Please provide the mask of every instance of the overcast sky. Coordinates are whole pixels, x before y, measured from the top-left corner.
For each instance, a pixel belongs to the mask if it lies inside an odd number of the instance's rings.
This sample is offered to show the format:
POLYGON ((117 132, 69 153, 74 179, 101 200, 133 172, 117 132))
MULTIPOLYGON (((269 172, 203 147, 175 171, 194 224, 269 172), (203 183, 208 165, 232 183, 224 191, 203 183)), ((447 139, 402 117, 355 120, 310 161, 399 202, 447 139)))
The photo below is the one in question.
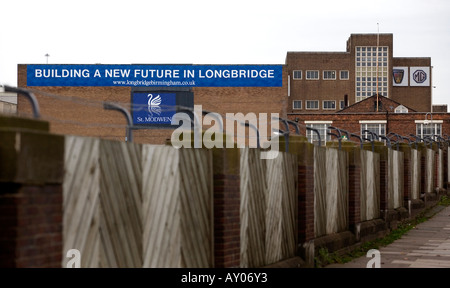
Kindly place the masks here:
POLYGON ((254 1, 239 0, 217 1, 208 0, 120 1, 79 0, 75 1, 27 0, 6 0, 1 3, 0 28, 0 84, 17 86, 17 64, 58 64, 128 64, 132 63, 155 64, 179 64, 183 63, 202 64, 284 64, 287 51, 345 51, 347 38, 353 33, 381 33, 394 33, 394 57, 431 57, 433 69, 433 104, 450 104, 450 0, 375 0, 371 1, 353 0, 325 0, 303 1, 298 0, 254 1))

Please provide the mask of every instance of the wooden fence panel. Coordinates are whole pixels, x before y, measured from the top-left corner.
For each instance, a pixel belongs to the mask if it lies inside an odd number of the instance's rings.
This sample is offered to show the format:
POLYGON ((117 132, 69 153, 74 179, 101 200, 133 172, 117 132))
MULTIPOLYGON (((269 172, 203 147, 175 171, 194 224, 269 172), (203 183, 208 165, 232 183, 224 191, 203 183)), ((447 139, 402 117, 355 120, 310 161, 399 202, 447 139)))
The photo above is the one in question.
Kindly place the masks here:
POLYGON ((63 187, 63 252, 62 267, 66 267, 69 259, 66 256, 67 251, 71 249, 76 249, 80 251, 81 257, 81 267, 86 268, 92 268, 99 267, 99 258, 100 238, 99 227, 100 211, 99 196, 100 192, 99 143, 99 139, 69 136, 65 136, 65 161, 64 166, 65 171, 63 187))
POLYGON ((431 193, 434 191, 434 187, 435 183, 434 184, 435 156, 435 151, 427 148, 426 151, 426 169, 425 173, 426 173, 425 193, 431 193))
POLYGON ((321 147, 315 146, 314 149, 314 227, 315 237, 318 237, 326 235, 327 215, 327 201, 326 197, 327 189, 326 181, 327 177, 326 170, 326 147, 321 147))
POLYGON ((100 143, 100 165, 101 169, 100 186, 101 219, 100 224, 100 230, 102 243, 101 248, 101 267, 110 267, 138 268, 142 267, 142 225, 141 216, 142 212, 141 207, 142 202, 141 187, 142 180, 141 157, 141 148, 138 144, 103 140, 100 143))
POLYGON ((265 160, 260 159, 260 153, 258 149, 242 149, 241 162, 241 267, 258 267, 274 263, 281 260, 295 256, 297 249, 297 234, 298 184, 298 172, 297 156, 285 153, 279 153, 275 159, 265 160))
POLYGON ((361 191, 360 198, 361 204, 360 208, 361 214, 361 221, 373 220, 379 217, 380 207, 380 175, 379 171, 380 163, 380 159, 379 154, 369 151, 365 150, 361 150, 361 191))
POLYGON ((144 225, 143 238, 144 247, 143 266, 148 267, 171 268, 208 268, 213 266, 213 222, 212 203, 213 199, 212 182, 212 156, 211 151, 196 149, 175 149, 169 146, 156 146, 144 145, 143 152, 143 221, 144 225))
POLYGON ((182 237, 181 248, 181 267, 196 268, 212 268, 214 265, 214 256, 213 199, 213 181, 212 154, 210 150, 192 149, 180 149, 180 166, 179 166, 181 181, 180 193, 181 209, 181 233, 182 237))
POLYGON ((340 151, 334 148, 327 148, 326 155, 326 224, 326 233, 329 234, 345 231, 348 227, 348 182, 347 155, 345 151, 340 151))
POLYGON ((388 171, 389 175, 388 182, 388 209, 396 209, 403 206, 403 191, 404 179, 403 175, 404 171, 403 163, 404 161, 403 152, 392 150, 394 149, 388 149, 388 171))
POLYGON ((142 161, 143 176, 143 267, 158 268, 163 268, 180 267, 181 259, 181 254, 179 249, 181 241, 180 224, 180 206, 179 199, 180 179, 178 166, 179 160, 179 155, 177 151, 167 146, 156 146, 144 145, 142 161))
POLYGON ((241 177, 240 183, 241 199, 240 211, 241 225, 241 267, 245 268, 250 267, 259 267, 265 265, 265 246, 266 226, 265 222, 267 185, 266 178, 266 162, 260 160, 260 150, 247 148, 241 148, 241 161, 240 165, 241 177))
POLYGON ((295 155, 283 153, 284 159, 283 164, 283 172, 284 176, 283 181, 283 192, 281 211, 282 209, 282 222, 283 228, 282 249, 282 253, 280 259, 285 259, 296 256, 298 244, 298 203, 298 169, 297 156, 295 155))
POLYGON ((420 195, 420 186, 421 172, 421 160, 421 153, 419 150, 415 149, 411 149, 411 200, 415 200, 419 199, 420 195))

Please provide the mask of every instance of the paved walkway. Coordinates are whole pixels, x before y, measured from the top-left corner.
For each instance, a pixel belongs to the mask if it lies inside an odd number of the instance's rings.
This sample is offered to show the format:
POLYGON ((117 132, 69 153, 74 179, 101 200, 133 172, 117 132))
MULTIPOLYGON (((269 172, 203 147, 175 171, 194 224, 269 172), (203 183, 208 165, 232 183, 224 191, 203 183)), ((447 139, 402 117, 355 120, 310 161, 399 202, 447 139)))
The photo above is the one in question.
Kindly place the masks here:
MULTIPOLYGON (((436 206, 434 211, 439 211, 430 219, 425 222, 421 223, 406 233, 399 239, 388 245, 379 249, 380 263, 380 268, 450 268, 450 207, 436 206)), ((327 268, 366 268, 369 261, 374 258, 370 257, 361 257, 344 264, 332 264, 325 267, 327 268)))

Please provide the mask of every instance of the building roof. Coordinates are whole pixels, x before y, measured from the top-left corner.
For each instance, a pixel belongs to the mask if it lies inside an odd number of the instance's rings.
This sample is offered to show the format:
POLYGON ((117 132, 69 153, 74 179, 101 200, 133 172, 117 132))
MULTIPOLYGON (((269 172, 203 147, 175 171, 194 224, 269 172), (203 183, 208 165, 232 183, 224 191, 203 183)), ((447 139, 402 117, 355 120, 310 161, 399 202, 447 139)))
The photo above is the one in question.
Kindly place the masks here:
MULTIPOLYGON (((376 100, 377 96, 375 95, 369 97, 361 101, 355 103, 343 109, 336 112, 337 113, 359 113, 376 112, 376 100)), ((401 105, 408 109, 408 112, 417 112, 417 111, 400 103, 396 101, 381 95, 379 95, 378 99, 379 103, 378 112, 390 112, 394 113, 396 108, 401 105)))

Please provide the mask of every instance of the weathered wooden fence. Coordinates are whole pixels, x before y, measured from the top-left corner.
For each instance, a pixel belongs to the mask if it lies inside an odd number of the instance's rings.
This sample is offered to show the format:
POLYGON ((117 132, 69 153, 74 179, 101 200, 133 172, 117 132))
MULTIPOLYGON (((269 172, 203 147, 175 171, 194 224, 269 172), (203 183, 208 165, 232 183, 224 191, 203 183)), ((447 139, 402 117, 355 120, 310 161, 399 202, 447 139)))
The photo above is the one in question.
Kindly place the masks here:
POLYGON ((427 148, 426 151, 426 174, 425 193, 430 193, 434 191, 434 179, 435 163, 436 159, 435 158, 435 154, 436 152, 432 149, 427 148))
MULTIPOLYGON (((64 168, 65 172, 63 186, 63 252, 65 252, 71 249, 78 249, 83 256, 81 259, 81 267, 99 267, 100 263, 99 259, 100 251, 100 200, 99 196, 100 192, 99 139, 65 136, 65 153, 64 168)), ((68 259, 63 253, 63 260, 62 266, 66 267, 68 259)))
MULTIPOLYGON (((198 149, 183 149, 177 150, 169 146, 140 145, 88 138, 66 136, 65 153, 64 206, 64 251, 71 249, 78 249, 82 256, 82 267, 213 267, 212 247, 212 180, 211 155, 210 151, 198 149)), ((63 268, 67 261, 64 256, 63 268)))
MULTIPOLYGON (((65 148, 64 211, 64 251, 78 249, 82 256, 82 267, 214 267, 212 153, 205 149, 176 149, 170 146, 142 145, 80 137, 66 136, 65 148)), ((241 267, 264 266, 295 255, 297 247, 297 169, 296 158, 292 155, 283 152, 274 160, 261 160, 259 149, 241 149, 241 267)), ((68 260, 65 256, 61 265, 65 266, 68 260)))
POLYGON ((388 192, 388 209, 396 209, 403 206, 403 193, 404 185, 403 181, 404 181, 403 173, 404 169, 403 162, 404 161, 403 152, 397 151, 389 148, 388 153, 388 164, 389 174, 388 183, 389 187, 388 192))
POLYGON ((360 150, 361 164, 362 169, 360 175, 361 179, 360 208, 361 216, 360 221, 366 221, 375 219, 380 216, 380 178, 379 169, 380 161, 379 154, 370 151, 364 150, 360 150))
MULTIPOLYGON (((77 248, 83 256, 81 266, 86 267, 214 267, 214 235, 213 162, 212 151, 205 149, 176 149, 170 146, 141 145, 89 138, 65 136, 64 218, 64 251, 77 248)), ((241 148, 240 153, 240 209, 240 262, 239 267, 260 267, 298 255, 298 201, 299 197, 298 156, 290 153, 280 152, 278 157, 272 160, 262 160, 260 149, 241 148)), ((360 222, 370 221, 381 217, 380 173, 384 173, 386 183, 384 201, 387 210, 394 210, 404 206, 404 169, 411 169, 410 186, 411 199, 420 199, 421 165, 425 170, 425 191, 432 191, 433 185, 443 185, 443 176, 434 173, 443 173, 443 154, 422 146, 426 157, 422 160, 420 149, 410 149, 410 166, 404 167, 404 152, 381 147, 385 154, 386 169, 380 169, 380 153, 355 148, 359 156, 360 166, 359 216, 360 222)), ((314 238, 349 231, 349 194, 348 153, 333 147, 323 147, 313 146, 314 169, 314 238)), ((62 266, 66 265, 67 258, 63 257, 62 266)))
POLYGON ((267 265, 296 255, 297 245, 297 166, 296 159, 292 154, 280 153, 276 159, 260 161, 260 150, 245 148, 241 151, 241 204, 240 209, 241 213, 241 267, 257 267, 267 265))
POLYGON ((329 245, 334 249, 351 242, 342 237, 354 237, 360 231, 376 233, 375 229, 389 227, 387 223, 404 217, 404 206, 411 201, 421 202, 438 201, 436 195, 449 186, 449 145, 442 147, 435 143, 429 147, 422 143, 398 146, 396 150, 386 147, 382 142, 362 144, 363 149, 351 142, 344 150, 332 146, 319 147, 309 143, 305 137, 291 137, 287 152, 281 152, 273 160, 261 159, 261 150, 248 148, 218 149, 177 149, 168 145, 146 145, 93 138, 49 134, 46 123, 17 119, 9 119, 16 126, 0 129, 0 155, 4 161, 0 169, 0 219, 4 225, 3 230, 13 233, 3 245, 0 264, 5 267, 19 267, 66 266, 68 262, 67 251, 77 249, 81 254, 81 267, 260 267, 310 251, 315 252, 314 241, 323 246, 330 239, 337 239, 340 245, 329 245), (34 241, 40 237, 46 240, 45 249, 34 241), (45 228, 35 230, 35 222, 45 228), (30 125, 36 130, 21 129, 30 125), (43 254, 50 250, 52 255, 43 254))
POLYGON ((318 237, 328 234, 344 231, 348 228, 348 189, 347 156, 346 152, 333 148, 315 147, 314 152, 314 178, 315 188, 314 192, 315 198, 315 236, 318 237))
POLYGON ((419 150, 415 149, 411 149, 411 168, 410 166, 411 172, 411 200, 416 200, 420 198, 420 194, 421 170, 421 153, 419 150))

